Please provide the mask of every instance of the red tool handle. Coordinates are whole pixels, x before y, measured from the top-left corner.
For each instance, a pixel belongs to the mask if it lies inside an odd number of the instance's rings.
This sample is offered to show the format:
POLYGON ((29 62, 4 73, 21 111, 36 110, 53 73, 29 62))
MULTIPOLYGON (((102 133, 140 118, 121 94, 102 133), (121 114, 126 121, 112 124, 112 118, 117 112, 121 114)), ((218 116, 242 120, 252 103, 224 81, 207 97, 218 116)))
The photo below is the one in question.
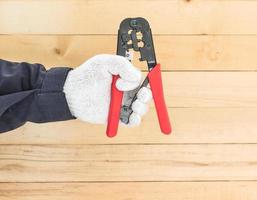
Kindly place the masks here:
POLYGON ((158 64, 149 72, 148 77, 149 81, 152 92, 156 110, 158 117, 159 123, 161 130, 164 134, 170 134, 172 130, 168 114, 167 108, 165 103, 164 96, 162 80, 160 66, 160 64, 158 64))
POLYGON ((117 134, 119 122, 120 117, 121 103, 122 105, 123 92, 117 89, 116 86, 116 82, 119 77, 119 75, 113 75, 113 78, 111 88, 111 98, 109 111, 107 128, 106 133, 108 137, 113 137, 117 134))

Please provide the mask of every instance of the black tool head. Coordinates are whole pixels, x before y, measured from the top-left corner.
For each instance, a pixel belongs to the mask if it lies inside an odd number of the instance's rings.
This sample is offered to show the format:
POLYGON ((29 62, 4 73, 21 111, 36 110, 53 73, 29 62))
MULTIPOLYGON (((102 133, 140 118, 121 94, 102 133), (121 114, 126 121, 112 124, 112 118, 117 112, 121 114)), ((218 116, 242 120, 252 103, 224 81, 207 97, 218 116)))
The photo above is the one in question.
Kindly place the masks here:
POLYGON ((128 51, 132 49, 135 51, 139 51, 140 53, 140 61, 145 61, 147 62, 149 71, 157 64, 154 48, 151 30, 148 21, 143 18, 139 17, 137 18, 127 18, 122 21, 120 25, 118 35, 118 39, 117 54, 123 56, 125 56, 128 51))

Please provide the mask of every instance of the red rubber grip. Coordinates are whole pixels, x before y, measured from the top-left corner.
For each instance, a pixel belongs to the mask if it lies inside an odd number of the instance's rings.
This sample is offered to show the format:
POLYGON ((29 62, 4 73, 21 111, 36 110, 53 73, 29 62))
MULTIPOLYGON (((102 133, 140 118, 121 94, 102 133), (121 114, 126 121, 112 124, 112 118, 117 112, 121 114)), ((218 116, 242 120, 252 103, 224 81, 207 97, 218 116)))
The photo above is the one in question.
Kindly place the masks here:
POLYGON ((107 128, 106 131, 106 133, 108 137, 112 137, 116 136, 118 129, 119 121, 120 117, 121 103, 122 105, 123 92, 118 90, 116 87, 116 82, 119 77, 118 75, 113 75, 113 78, 111 88, 111 98, 109 111, 107 128))
POLYGON ((152 92, 156 110, 161 130, 164 134, 170 134, 172 131, 167 109, 164 98, 163 86, 162 81, 160 66, 160 64, 158 64, 149 72, 148 77, 149 81, 152 92))

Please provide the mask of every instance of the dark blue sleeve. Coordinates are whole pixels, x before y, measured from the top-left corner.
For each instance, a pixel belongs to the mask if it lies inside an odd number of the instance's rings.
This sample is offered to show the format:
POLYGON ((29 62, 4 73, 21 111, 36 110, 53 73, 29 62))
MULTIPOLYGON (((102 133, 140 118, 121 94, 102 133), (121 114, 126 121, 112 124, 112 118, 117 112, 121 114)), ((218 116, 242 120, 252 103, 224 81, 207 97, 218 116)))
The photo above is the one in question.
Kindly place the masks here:
POLYGON ((0 59, 0 133, 12 130, 24 124, 28 121, 32 122, 41 123, 74 119, 69 110, 63 91, 63 86, 70 68, 63 67, 53 68, 47 71, 42 64, 37 64, 21 63, 5 61, 0 59))

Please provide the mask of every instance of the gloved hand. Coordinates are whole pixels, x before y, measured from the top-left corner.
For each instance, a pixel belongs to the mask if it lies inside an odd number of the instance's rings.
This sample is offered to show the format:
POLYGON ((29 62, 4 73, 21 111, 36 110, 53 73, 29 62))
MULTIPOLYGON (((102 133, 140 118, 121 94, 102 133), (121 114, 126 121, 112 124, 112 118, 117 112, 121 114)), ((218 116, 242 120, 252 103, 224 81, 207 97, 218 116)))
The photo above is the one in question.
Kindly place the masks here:
MULTIPOLYGON (((75 69, 70 71, 64 85, 64 91, 69 108, 73 116, 83 121, 99 124, 107 124, 110 102, 112 75, 119 75, 120 79, 116 82, 116 86, 119 90, 124 91, 123 103, 127 101, 129 97, 129 91, 133 90, 139 86, 141 82, 141 72, 136 68, 125 58, 121 56, 104 54, 95 56, 84 63, 75 69)), ((152 98, 152 94, 150 88, 142 87, 137 94, 137 100, 133 103, 132 108, 133 112, 130 117, 128 125, 132 126, 139 125, 141 121, 141 117, 147 112, 148 108, 147 104, 152 98)))

